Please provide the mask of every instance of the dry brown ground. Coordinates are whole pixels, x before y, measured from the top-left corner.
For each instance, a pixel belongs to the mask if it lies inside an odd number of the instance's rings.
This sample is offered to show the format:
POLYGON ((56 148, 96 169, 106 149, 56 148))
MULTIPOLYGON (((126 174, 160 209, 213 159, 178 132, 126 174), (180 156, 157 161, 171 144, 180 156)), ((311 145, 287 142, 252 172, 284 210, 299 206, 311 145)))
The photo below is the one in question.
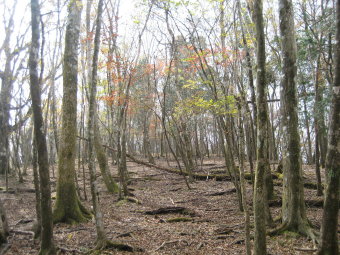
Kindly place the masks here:
MULTIPOLYGON (((192 184, 192 189, 188 190, 181 176, 170 174, 159 170, 147 168, 129 161, 128 166, 132 180, 130 187, 136 199, 140 200, 140 204, 122 201, 117 201, 117 195, 112 195, 106 192, 104 186, 100 183, 100 200, 105 222, 105 226, 108 236, 112 240, 117 240, 142 249, 144 252, 134 252, 133 254, 205 254, 209 255, 218 254, 245 254, 243 214, 238 210, 237 198, 235 193, 211 196, 215 192, 226 191, 233 188, 232 182, 208 181, 198 181, 192 184), (159 215, 144 215, 145 211, 172 206, 178 206, 185 207, 194 212, 193 216, 177 214, 159 215), (171 223, 167 222, 172 217, 192 217, 191 221, 171 223)), ((1 193, 0 196, 4 201, 8 216, 10 227, 14 230, 8 238, 10 247, 6 254, 20 255, 37 254, 39 247, 38 242, 33 240, 31 235, 17 232, 17 230, 29 231, 33 223, 25 222, 35 218, 35 202, 34 193, 23 192, 19 190, 13 194, 1 193)), ((54 230, 56 245, 70 251, 62 254, 78 254, 86 252, 93 247, 96 234, 93 222, 70 226, 63 224, 57 224, 54 230)), ((286 233, 280 236, 268 237, 268 254, 314 254, 310 251, 300 251, 301 248, 313 248, 312 242, 306 238, 290 233, 286 233)), ((319 227, 322 209, 317 208, 307 208, 308 216, 312 223, 319 227)), ((14 179, 10 179, 10 185, 13 189, 22 188, 33 188, 31 176, 26 176, 26 182, 19 186, 14 179)), ((205 171, 222 165, 221 160, 205 161, 205 171)), ((316 190, 305 189, 307 199, 315 198, 316 190)), ((308 179, 314 179, 313 168, 305 168, 308 179)), ((111 250, 102 252, 101 254, 131 254, 127 252, 119 252, 111 250)), ((280 208, 271 208, 274 217, 279 215, 280 208)), ((248 184, 248 201, 251 202, 251 185, 248 184)), ((89 200, 83 202, 88 208, 92 205, 89 200)), ((276 186, 276 192, 281 193, 281 188, 276 186)), ((116 175, 116 168, 112 167, 112 173, 116 175)), ((2 180, 1 186, 5 186, 2 180)))

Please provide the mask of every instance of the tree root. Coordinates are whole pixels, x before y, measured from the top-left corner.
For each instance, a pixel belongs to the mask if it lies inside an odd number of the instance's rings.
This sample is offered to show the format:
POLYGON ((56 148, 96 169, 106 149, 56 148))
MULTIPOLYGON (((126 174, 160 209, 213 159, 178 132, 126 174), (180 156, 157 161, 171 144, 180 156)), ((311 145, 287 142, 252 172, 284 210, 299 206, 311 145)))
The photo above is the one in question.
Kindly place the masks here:
MULTIPOLYGON (((322 208, 324 203, 323 199, 317 199, 315 200, 311 199, 309 200, 305 200, 305 204, 307 207, 318 208, 322 208)), ((277 199, 275 200, 271 200, 268 202, 270 207, 281 207, 282 205, 282 199, 277 199)))
POLYGON ((56 250, 54 246, 54 245, 48 249, 43 249, 39 251, 38 255, 54 255, 56 254, 56 250))
POLYGON ((40 238, 41 236, 41 226, 39 222, 35 221, 33 225, 32 230, 34 234, 34 239, 36 239, 36 240, 40 238))
POLYGON ((62 222, 73 225, 74 224, 82 222, 86 222, 92 218, 92 214, 83 206, 79 199, 78 200, 77 204, 74 208, 71 215, 66 215, 64 208, 60 207, 55 209, 53 213, 53 224, 57 223, 62 222))
POLYGON ((279 235, 286 231, 288 231, 293 232, 298 234, 303 235, 309 238, 313 241, 313 244, 315 244, 319 243, 319 235, 316 230, 313 229, 311 225, 307 222, 306 223, 302 222, 299 223, 298 227, 295 227, 291 226, 286 222, 273 229, 268 231, 267 234, 270 236, 279 235))

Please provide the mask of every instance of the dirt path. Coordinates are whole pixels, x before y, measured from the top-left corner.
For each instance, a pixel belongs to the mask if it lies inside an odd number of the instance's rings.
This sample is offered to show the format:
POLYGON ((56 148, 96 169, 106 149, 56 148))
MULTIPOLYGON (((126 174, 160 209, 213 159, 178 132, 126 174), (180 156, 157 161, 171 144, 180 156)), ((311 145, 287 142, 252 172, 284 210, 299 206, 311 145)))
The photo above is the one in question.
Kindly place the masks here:
MULTIPOLYGON (((158 170, 137 165, 129 161, 128 167, 132 180, 129 187, 140 204, 124 201, 117 201, 117 196, 106 193, 104 185, 100 184, 100 200, 103 210, 106 230, 110 239, 124 242, 133 246, 141 248, 143 252, 134 252, 133 254, 208 254, 245 254, 244 244, 243 215, 238 209, 236 194, 232 190, 232 183, 211 180, 205 181, 198 181, 192 184, 192 190, 188 190, 184 182, 183 177, 158 170), (186 207, 185 212, 154 215, 145 214, 144 212, 166 207, 186 207), (226 191, 226 194, 219 194, 226 191)), ((61 254, 80 254, 89 250, 93 245, 96 233, 93 222, 71 226, 60 224, 55 227, 55 239, 58 246, 65 248, 66 252, 61 254)), ((33 223, 28 220, 33 220, 35 213, 34 193, 22 192, 17 192, 13 194, 0 193, 0 195, 5 202, 11 228, 15 230, 28 231, 33 223)), ((314 254, 311 252, 300 251, 295 248, 313 248, 312 243, 305 238, 291 233, 276 237, 268 237, 268 253, 273 254, 314 254)), ((37 254, 39 247, 38 243, 32 240, 32 236, 25 232, 13 232, 9 238, 10 248, 6 254, 20 255, 37 254)), ((308 208, 308 215, 314 225, 319 225, 322 210, 317 208, 308 208)), ((306 198, 315 198, 315 191, 306 189, 306 198)), ((106 251, 101 254, 132 254, 128 252, 106 251)), ((206 163, 206 169, 221 165, 211 161, 206 163)), ((33 188, 32 180, 27 180, 24 185, 27 188, 33 188)), ((247 185, 249 203, 252 197, 251 186, 247 185)), ((272 208, 273 216, 278 216, 279 208, 272 208)), ((90 208, 90 202, 86 200, 85 205, 90 208)), ((112 173, 116 175, 116 169, 112 168, 112 173)), ((279 193, 280 187, 275 187, 279 193)), ((9 185, 13 187, 13 182, 9 185)))

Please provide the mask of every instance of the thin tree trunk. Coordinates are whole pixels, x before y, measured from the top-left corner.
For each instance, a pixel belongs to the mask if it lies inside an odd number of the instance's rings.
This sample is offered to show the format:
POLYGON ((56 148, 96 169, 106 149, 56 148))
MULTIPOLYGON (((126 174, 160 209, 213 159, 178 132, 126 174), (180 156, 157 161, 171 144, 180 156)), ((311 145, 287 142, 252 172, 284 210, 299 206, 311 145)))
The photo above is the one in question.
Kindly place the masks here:
POLYGON ((53 222, 51 202, 51 195, 50 182, 47 147, 46 138, 43 126, 44 125, 41 105, 40 84, 38 74, 39 50, 40 46, 39 44, 40 30, 39 26, 40 22, 40 9, 38 0, 31 0, 31 13, 32 35, 32 41, 30 50, 29 61, 30 83, 30 91, 32 102, 35 139, 37 148, 38 158, 41 197, 40 198, 41 203, 40 207, 41 213, 41 242, 39 254, 42 255, 56 254, 53 238, 53 222))
POLYGON ((246 194, 247 194, 245 181, 244 172, 244 157, 245 159, 244 153, 245 141, 244 137, 243 120, 242 115, 243 117, 244 113, 242 110, 242 107, 239 107, 239 135, 240 165, 239 164, 240 172, 240 183, 242 196, 242 200, 245 220, 245 237, 246 251, 246 255, 251 255, 250 233, 250 216, 249 209, 247 203, 247 199, 246 194))
POLYGON ((320 60, 321 56, 319 55, 318 57, 316 70, 315 81, 315 92, 314 113, 314 120, 315 142, 315 169, 317 180, 317 196, 321 196, 322 194, 321 178, 320 169, 320 164, 321 158, 320 151, 321 145, 320 147, 321 136, 320 127, 321 129, 320 120, 321 116, 319 115, 323 114, 323 110, 319 108, 321 108, 321 102, 320 79, 320 71, 321 73, 320 66, 320 60))
POLYGON ((36 205, 36 219, 37 221, 33 229, 35 236, 33 237, 38 238, 39 238, 41 234, 41 212, 40 208, 41 202, 41 196, 39 178, 37 159, 37 152, 35 139, 34 137, 32 153, 33 154, 32 161, 33 178, 35 191, 36 205))
POLYGON ((95 112, 94 115, 95 120, 94 121, 95 130, 93 143, 101 174, 103 178, 106 187, 109 192, 113 193, 117 193, 119 189, 118 185, 116 184, 111 175, 109 168, 108 161, 106 153, 101 144, 102 144, 101 141, 99 132, 100 132, 97 126, 98 119, 97 112, 95 112))
MULTIPOLYGON (((311 140, 309 118, 307 108, 306 100, 306 96, 304 96, 303 99, 304 114, 305 124, 307 136, 307 146, 308 144, 307 153, 307 162, 308 164, 312 164, 313 163, 312 150, 311 140)), ((306 93, 305 91, 305 87, 304 89, 304 93, 306 93)))
POLYGON ((97 181, 95 163, 95 136, 96 106, 97 82, 98 77, 97 74, 98 57, 99 53, 101 24, 103 8, 103 0, 99 0, 98 5, 97 17, 96 24, 96 29, 94 43, 94 48, 92 66, 92 73, 90 83, 89 113, 88 122, 88 147, 89 159, 88 164, 90 173, 91 187, 92 203, 95 216, 96 228, 97 236, 96 245, 96 249, 101 249, 106 247, 107 239, 103 224, 102 213, 100 208, 99 197, 97 186, 97 181))
POLYGON ((262 0, 254 0, 254 12, 256 28, 257 50, 257 109, 258 113, 257 118, 257 163, 255 175, 254 202, 254 239, 254 255, 267 255, 266 242, 266 228, 265 203, 266 199, 265 184, 265 170, 268 165, 268 154, 267 150, 268 136, 267 123, 268 125, 268 117, 266 97, 266 87, 265 64, 265 43, 263 21, 263 16, 262 12, 263 6, 262 0))

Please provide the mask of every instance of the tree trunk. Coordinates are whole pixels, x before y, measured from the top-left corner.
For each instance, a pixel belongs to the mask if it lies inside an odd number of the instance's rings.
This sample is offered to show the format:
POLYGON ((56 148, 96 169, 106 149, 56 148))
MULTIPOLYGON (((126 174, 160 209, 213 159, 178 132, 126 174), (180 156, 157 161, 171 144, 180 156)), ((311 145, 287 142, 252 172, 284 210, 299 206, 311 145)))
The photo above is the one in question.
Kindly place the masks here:
POLYGON ((9 229, 7 219, 6 212, 3 206, 3 202, 0 198, 0 245, 7 242, 7 237, 9 234, 9 229))
POLYGON ((34 238, 39 238, 41 234, 41 212, 40 208, 41 202, 41 196, 39 178, 37 159, 37 152, 35 139, 34 137, 32 152, 33 155, 32 160, 32 165, 34 186, 35 190, 36 206, 36 219, 37 221, 34 227, 33 228, 34 234, 34 238))
POLYGON ((251 255, 250 233, 250 218, 249 209, 247 203, 245 178, 244 173, 244 157, 245 159, 244 150, 245 145, 244 132, 243 123, 244 119, 241 117, 244 116, 244 112, 240 106, 239 108, 239 142, 240 158, 239 162, 240 162, 239 166, 240 170, 240 182, 242 197, 243 209, 244 211, 245 233, 246 255, 251 255))
POLYGON ((324 113, 323 112, 321 102, 320 79, 320 71, 321 73, 320 66, 320 56, 321 58, 320 54, 318 57, 316 70, 315 79, 315 92, 314 113, 314 119, 315 141, 315 168, 317 180, 317 195, 320 196, 322 195, 321 177, 320 170, 320 161, 322 162, 320 151, 321 146, 320 142, 322 138, 321 132, 321 119, 324 119, 320 116, 324 113))
POLYGON ((298 104, 296 83, 297 69, 296 57, 297 51, 296 45, 294 20, 293 5, 291 0, 280 0, 279 8, 280 20, 280 27, 282 39, 282 47, 284 58, 283 69, 284 75, 282 80, 281 103, 283 130, 284 143, 283 150, 283 172, 284 176, 283 183, 283 193, 282 216, 283 224, 279 231, 288 230, 301 233, 311 237, 315 238, 314 234, 310 227, 306 216, 304 200, 304 193, 302 177, 301 157, 300 146, 300 139, 298 127, 298 104))
POLYGON ((263 6, 262 0, 254 0, 254 12, 256 28, 257 50, 257 109, 258 113, 257 118, 257 162, 255 176, 254 201, 254 246, 254 255, 267 255, 266 246, 266 228, 265 203, 266 199, 265 184, 265 170, 269 163, 268 158, 267 146, 268 142, 268 132, 267 128, 268 120, 268 115, 266 97, 266 87, 265 64, 265 43, 263 21, 263 16, 262 12, 263 6))
POLYGON ((145 113, 145 115, 143 123, 143 144, 144 154, 148 159, 149 163, 154 164, 155 164, 155 161, 151 152, 151 147, 149 133, 149 124, 151 115, 151 111, 150 110, 146 110, 145 113))
POLYGON ((97 186, 97 181, 95 163, 95 153, 94 151, 95 147, 102 145, 95 145, 95 135, 96 107, 97 81, 98 77, 97 72, 98 59, 100 42, 100 36, 101 24, 103 8, 103 0, 99 0, 98 5, 97 17, 96 24, 96 29, 94 43, 94 48, 92 66, 92 73, 90 83, 89 113, 88 124, 88 145, 89 161, 88 163, 90 174, 91 187, 92 203, 95 216, 97 238, 96 242, 97 246, 96 248, 100 249, 105 248, 107 241, 106 233, 105 232, 103 223, 102 214, 100 207, 99 200, 99 196, 97 186))
POLYGON ((63 73, 63 89, 62 112, 62 122, 61 139, 59 147, 58 173, 57 188, 57 196, 54 211, 54 222, 65 222, 70 223, 86 221, 90 216, 87 210, 81 204, 77 194, 75 182, 75 159, 76 155, 77 113, 77 84, 78 62, 78 52, 81 12, 82 6, 80 1, 71 1, 68 7, 68 20, 66 30, 64 58, 63 73))
POLYGON ((107 156, 104 149, 103 149, 101 141, 99 132, 100 132, 97 126, 98 118, 97 114, 95 111, 94 116, 95 120, 94 121, 95 130, 93 143, 95 150, 101 174, 104 181, 106 187, 109 192, 113 193, 117 193, 119 189, 118 185, 116 184, 111 175, 109 168, 107 156))
MULTIPOLYGON (((308 111, 307 110, 306 95, 303 98, 304 115, 305 123, 307 138, 307 146, 308 144, 307 153, 307 162, 308 164, 312 164, 313 163, 311 139, 309 121, 308 111)), ((306 90, 304 85, 304 93, 306 94, 306 90)))
POLYGON ((36 147, 37 147, 39 171, 40 183, 40 194, 41 192, 40 201, 41 225, 41 242, 39 254, 43 255, 48 254, 56 254, 56 252, 53 240, 53 226, 52 215, 51 198, 50 181, 48 159, 47 147, 41 104, 40 85, 38 73, 39 52, 40 44, 39 46, 40 28, 40 8, 38 0, 31 0, 31 13, 32 35, 32 39, 29 57, 30 88, 30 92, 32 101, 34 128, 36 147))
POLYGON ((5 57, 5 67, 1 79, 2 81, 0 95, 0 174, 5 174, 8 172, 9 164, 9 129, 10 107, 10 103, 12 98, 13 78, 12 67, 12 62, 14 55, 11 51, 10 44, 13 31, 14 21, 13 22, 14 13, 16 8, 17 0, 15 0, 13 4, 12 10, 7 24, 5 24, 5 36, 3 44, 1 48, 4 49, 5 57))
POLYGON ((336 57, 334 70, 335 72, 335 76, 333 88, 333 95, 331 107, 328 143, 328 151, 326 159, 327 188, 325 194, 325 198, 321 234, 321 245, 318 254, 321 255, 328 255, 339 254, 339 250, 337 232, 339 217, 338 219, 339 203, 340 167, 340 132, 339 134, 340 126, 340 0, 336 0, 336 14, 337 18, 336 23, 337 30, 336 37, 335 53, 336 57))

